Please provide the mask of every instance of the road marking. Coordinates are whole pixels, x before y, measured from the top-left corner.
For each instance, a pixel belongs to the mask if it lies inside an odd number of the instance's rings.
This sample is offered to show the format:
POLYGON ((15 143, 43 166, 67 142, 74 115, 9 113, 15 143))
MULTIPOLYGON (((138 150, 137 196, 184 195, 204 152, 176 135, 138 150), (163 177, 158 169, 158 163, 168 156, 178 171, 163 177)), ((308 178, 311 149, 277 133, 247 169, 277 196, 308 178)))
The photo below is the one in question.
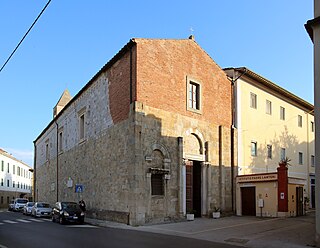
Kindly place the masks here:
POLYGON ((71 225, 66 227, 70 228, 98 228, 100 227, 89 225, 71 225))
POLYGON ((31 221, 23 219, 16 219, 17 221, 25 223, 30 223, 31 221))
POLYGON ((44 222, 42 220, 34 219, 30 219, 31 221, 38 222, 44 222))
POLYGON ((19 223, 14 221, 8 220, 3 220, 3 222, 10 224, 14 224, 19 223))
POLYGON ((53 220, 49 219, 41 219, 44 221, 51 222, 53 220))

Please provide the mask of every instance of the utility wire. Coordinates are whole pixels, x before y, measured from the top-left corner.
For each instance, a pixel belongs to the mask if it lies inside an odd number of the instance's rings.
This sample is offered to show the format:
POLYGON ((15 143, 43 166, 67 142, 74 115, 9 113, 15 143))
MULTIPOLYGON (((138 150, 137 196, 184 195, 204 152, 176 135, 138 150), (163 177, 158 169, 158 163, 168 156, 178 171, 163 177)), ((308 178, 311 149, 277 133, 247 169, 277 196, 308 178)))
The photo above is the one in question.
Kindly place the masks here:
POLYGON ((0 71, 1 72, 9 61, 14 54, 25 38, 31 30, 38 20, 49 4, 50 4, 51 0, 49 0, 38 16, 28 30, 20 41, 11 54, 1 68, 0 71))

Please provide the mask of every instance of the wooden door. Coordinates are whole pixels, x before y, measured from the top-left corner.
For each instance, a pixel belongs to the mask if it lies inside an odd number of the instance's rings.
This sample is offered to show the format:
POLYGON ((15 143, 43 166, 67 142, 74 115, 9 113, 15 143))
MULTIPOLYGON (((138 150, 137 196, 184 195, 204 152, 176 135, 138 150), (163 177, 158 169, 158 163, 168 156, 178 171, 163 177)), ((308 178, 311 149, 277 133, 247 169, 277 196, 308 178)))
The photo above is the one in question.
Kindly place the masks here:
POLYGON ((296 187, 296 210, 297 216, 302 216, 303 214, 303 187, 296 187))
POLYGON ((187 161, 186 164, 186 211, 190 213, 193 209, 193 165, 192 161, 187 161))
POLYGON ((242 187, 241 190, 241 197, 242 205, 241 203, 242 209, 242 215, 252 216, 256 216, 256 206, 255 191, 255 187, 242 187))

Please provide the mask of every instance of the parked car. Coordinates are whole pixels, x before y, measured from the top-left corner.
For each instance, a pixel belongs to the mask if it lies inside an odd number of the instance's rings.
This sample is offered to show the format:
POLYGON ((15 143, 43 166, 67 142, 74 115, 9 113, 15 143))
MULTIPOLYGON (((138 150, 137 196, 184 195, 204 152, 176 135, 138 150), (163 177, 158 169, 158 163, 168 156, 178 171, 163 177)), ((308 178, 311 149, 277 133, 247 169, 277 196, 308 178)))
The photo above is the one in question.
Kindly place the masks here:
POLYGON ((57 202, 53 208, 52 211, 52 221, 54 222, 58 222, 61 224, 63 224, 67 222, 74 222, 82 224, 84 223, 84 219, 85 215, 83 211, 80 208, 79 204, 75 202, 57 202))
POLYGON ((32 216, 37 217, 51 217, 52 208, 49 203, 43 202, 36 202, 32 208, 31 213, 32 216))
POLYGON ((31 215, 32 209, 33 205, 34 207, 34 202, 26 202, 28 203, 24 206, 23 210, 23 214, 26 215, 31 215))
POLYGON ((13 211, 14 207, 14 200, 11 200, 11 201, 8 206, 8 211, 13 211))
POLYGON ((13 211, 22 211, 25 205, 27 204, 28 200, 24 198, 16 198, 14 201, 13 211))

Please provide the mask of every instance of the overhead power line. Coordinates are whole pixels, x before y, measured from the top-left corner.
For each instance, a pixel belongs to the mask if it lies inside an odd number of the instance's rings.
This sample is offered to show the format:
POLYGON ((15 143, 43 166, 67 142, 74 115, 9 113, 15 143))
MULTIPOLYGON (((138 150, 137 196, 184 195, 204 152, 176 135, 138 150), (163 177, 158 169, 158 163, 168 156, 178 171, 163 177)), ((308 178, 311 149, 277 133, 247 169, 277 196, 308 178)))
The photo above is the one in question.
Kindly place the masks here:
POLYGON ((11 54, 1 68, 0 71, 1 72, 9 61, 21 44, 31 30, 38 20, 45 10, 49 4, 50 4, 51 0, 49 0, 40 13, 34 21, 28 30, 20 41, 11 54))

